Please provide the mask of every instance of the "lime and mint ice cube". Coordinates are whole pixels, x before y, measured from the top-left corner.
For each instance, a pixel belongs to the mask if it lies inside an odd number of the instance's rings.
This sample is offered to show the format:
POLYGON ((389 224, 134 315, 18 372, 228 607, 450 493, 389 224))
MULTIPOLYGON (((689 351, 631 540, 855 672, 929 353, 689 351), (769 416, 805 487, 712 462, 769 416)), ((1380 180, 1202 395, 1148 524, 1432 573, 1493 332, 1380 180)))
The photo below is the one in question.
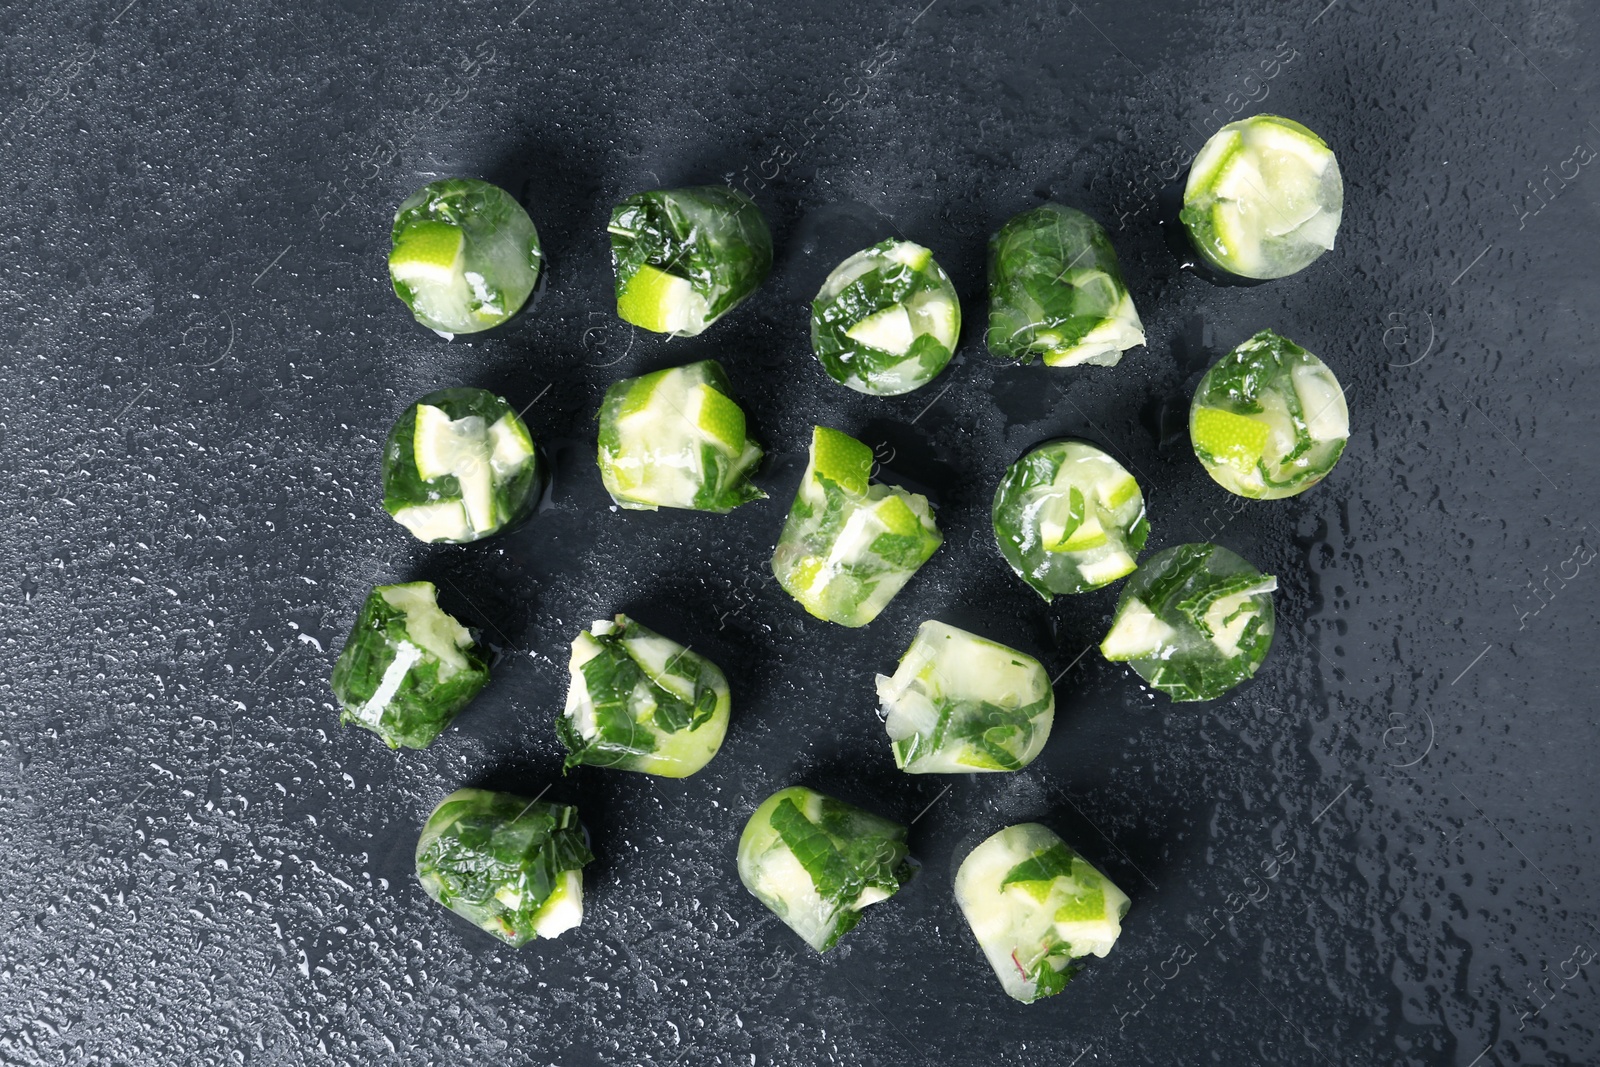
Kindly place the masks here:
POLYGON ((383 453, 383 504, 390 515, 421 541, 463 543, 495 535, 523 519, 533 509, 546 479, 527 426, 507 401, 486 390, 462 387, 435 391, 409 406, 391 430, 383 453))
POLYGON ((654 510, 663 507, 722 513, 766 495, 748 479, 763 457, 762 448, 748 437, 745 412, 731 396, 732 386, 720 363, 708 360, 616 382, 608 389, 600 409, 597 460, 605 487, 617 506, 632 510, 654 510))
POLYGON ((934 260, 929 249, 908 241, 889 239, 849 257, 831 272, 812 303, 811 334, 813 351, 827 374, 837 382, 864 394, 885 396, 902 394, 925 385, 944 369, 953 354, 960 331, 960 303, 950 278, 934 260))
POLYGON ((1039 445, 1010 466, 997 487, 991 512, 996 541, 1012 569, 1047 600, 1056 595, 1091 591, 1132 573, 1149 532, 1143 496, 1135 477, 1105 451, 1080 440, 1057 440, 1039 445))
POLYGON ((814 616, 846 626, 859 627, 872 621, 943 542, 927 498, 901 488, 870 482, 874 454, 867 445, 829 427, 814 427, 808 465, 772 558, 772 570, 782 587, 814 616))
POLYGON ((509 193, 489 183, 474 179, 456 178, 432 182, 403 201, 393 222, 389 272, 394 291, 422 324, 446 336, 483 331, 504 322, 521 309, 536 286, 543 260, 538 234, 526 211, 509 193))
POLYGON ((1190 433, 1193 450, 1210 476, 1233 494, 1254 499, 1276 499, 1300 494, 1327 477, 1343 453, 1349 434, 1349 415, 1342 388, 1331 370, 1315 355, 1271 331, 1262 331, 1232 350, 1205 372, 1191 404, 1190 433))
POLYGON ((1277 588, 1276 578, 1261 573, 1239 555, 1208 542, 1175 546, 1152 556, 1142 564, 1122 589, 1112 624, 1101 644, 1102 655, 1110 662, 1127 662, 1150 686, 1181 702, 1216 699, 1253 676, 1265 660, 1274 637, 1275 617, 1272 594, 1277 588))
POLYGON ((1343 182, 1335 155, 1319 135, 1293 120, 1264 114, 1229 123, 1207 141, 1191 165, 1180 216, 1196 249, 1206 261, 1223 272, 1249 279, 1277 279, 1300 271, 1333 248, 1343 208, 1343 182))

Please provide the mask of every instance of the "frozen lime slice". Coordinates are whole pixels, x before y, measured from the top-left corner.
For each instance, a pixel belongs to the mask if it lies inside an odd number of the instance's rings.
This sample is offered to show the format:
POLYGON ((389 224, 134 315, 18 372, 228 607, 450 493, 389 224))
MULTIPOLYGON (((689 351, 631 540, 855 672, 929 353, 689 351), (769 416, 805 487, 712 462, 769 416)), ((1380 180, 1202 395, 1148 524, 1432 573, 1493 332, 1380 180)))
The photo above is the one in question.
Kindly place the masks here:
POLYGON ((878 502, 874 508, 877 519, 890 533, 902 535, 915 536, 921 532, 921 522, 903 498, 897 495, 891 495, 878 502))
POLYGON ((906 307, 897 304, 862 319, 846 331, 846 336, 857 342, 893 355, 903 355, 909 350, 916 337, 906 307))
POLYGON ((1071 552, 1083 551, 1106 544, 1109 539, 1097 515, 1090 513, 1078 527, 1055 550, 1071 552))
POLYGON ((885 253, 887 258, 905 265, 914 271, 922 271, 927 267, 932 258, 931 250, 913 242, 901 241, 893 244, 885 253))
POLYGON ((1262 581, 1253 587, 1232 595, 1220 598, 1207 609, 1203 619, 1212 633, 1212 642, 1224 656, 1231 657, 1238 655, 1240 651, 1239 643, 1250 623, 1256 620, 1258 612, 1251 610, 1245 610, 1255 596, 1276 591, 1278 582, 1274 576, 1265 576, 1262 581))
POLYGON ((793 587, 800 592, 796 595, 806 607, 811 607, 814 600, 813 590, 825 564, 825 560, 819 556, 807 556, 798 561, 789 572, 793 587))
POLYGON ((811 451, 811 463, 814 473, 835 482, 847 491, 859 495, 864 495, 868 490, 873 454, 868 446, 838 431, 817 425, 814 429, 811 451))
POLYGON ((1130 475, 1114 482, 1104 481, 1096 485, 1096 491, 1102 504, 1109 510, 1115 511, 1120 509, 1140 493, 1136 480, 1130 475))
POLYGON ((1301 406, 1308 434, 1316 441, 1345 440, 1349 435, 1349 415, 1342 389, 1327 369, 1300 364, 1291 371, 1292 386, 1301 406))
POLYGON ((1134 557, 1120 548, 1113 547, 1102 559, 1081 564, 1079 570, 1084 579, 1094 587, 1102 586, 1130 574, 1138 567, 1134 557))
POLYGON ((497 474, 504 477, 517 471, 532 458, 534 451, 533 443, 526 427, 518 417, 509 414, 502 417, 489 427, 488 433, 491 452, 491 464, 497 474))
POLYGON ((1278 153, 1293 156, 1319 177, 1334 160, 1334 155, 1320 136, 1297 122, 1274 116, 1262 116, 1262 120, 1251 125, 1249 137, 1253 147, 1265 153, 1278 153))
POLYGON ((489 449, 486 429, 482 418, 476 415, 454 421, 440 408, 426 404, 418 404, 412 445, 419 476, 426 480, 457 474, 472 463, 481 463, 489 449))
POLYGON ((636 326, 659 333, 674 333, 683 332, 704 321, 705 302, 695 291, 689 280, 668 273, 648 264, 642 264, 618 296, 617 309, 620 317, 636 326))
POLYGON ((1263 457, 1271 429, 1266 423, 1218 408, 1203 407, 1195 410, 1191 423, 1191 439, 1195 448, 1205 452, 1219 462, 1227 464, 1242 472, 1249 472, 1255 469, 1263 457))
POLYGON ((418 539, 428 542, 462 542, 470 539, 473 532, 461 501, 452 500, 433 503, 403 507, 393 512, 393 518, 413 533, 418 539))
POLYGON ((1246 272, 1242 276, 1255 277, 1255 273, 1268 268, 1263 242, 1267 235, 1261 213, 1265 208, 1256 200, 1238 201, 1219 199, 1212 210, 1211 219, 1217 242, 1221 245, 1234 272, 1246 272))
POLYGON ((475 644, 470 631, 438 606, 436 587, 426 581, 380 587, 379 594, 390 607, 405 614, 406 638, 453 669, 466 669, 469 664, 462 652, 475 644))
POLYGON ((1264 150, 1257 153, 1258 169, 1265 188, 1273 190, 1273 197, 1269 200, 1263 199, 1263 229, 1268 236, 1281 236, 1297 229, 1321 211, 1321 176, 1300 154, 1275 150, 1264 150))
POLYGON ((1042 544, 1047 551, 1057 552, 1064 551, 1064 544, 1082 523, 1086 515, 1086 506, 1083 492, 1075 486, 1069 484, 1055 488, 1045 500, 1040 510, 1039 535, 1042 544))
POLYGON ((419 404, 417 408, 416 427, 413 437, 413 453, 419 475, 425 480, 454 475, 459 484, 468 520, 476 531, 490 531, 495 525, 490 438, 482 416, 470 416, 452 421, 443 410, 428 404, 419 404))
POLYGON ((889 899, 892 894, 889 890, 876 886, 869 886, 864 888, 854 901, 848 906, 853 910, 859 910, 876 903, 889 899))
POLYGON ((1038 879, 1034 880, 1021 880, 1008 883, 1004 888, 1018 890, 1041 904, 1049 899, 1054 889, 1056 883, 1056 879, 1038 879))
POLYGON ((456 436, 451 430, 451 418, 442 409, 426 404, 418 404, 413 435, 413 453, 420 478, 431 480, 450 473, 457 457, 449 453, 458 442, 456 436))
POLYGON ((1229 130, 1226 135, 1216 136, 1208 140, 1192 163, 1187 187, 1192 190, 1202 189, 1212 184, 1223 169, 1237 153, 1243 142, 1243 134, 1237 130, 1229 130))
POLYGON ((1131 660, 1153 655, 1174 638, 1176 631, 1156 616, 1144 602, 1135 597, 1129 599, 1102 642, 1101 651, 1106 659, 1114 662, 1131 660))
POLYGON ((960 314, 959 303, 941 291, 928 291, 914 296, 907 302, 907 309, 913 321, 915 332, 931 334, 946 348, 953 350, 960 330, 960 314))
POLYGON ((746 438, 746 420, 742 409, 730 398, 708 385, 701 383, 689 389, 687 415, 696 428, 712 440, 722 445, 731 453, 737 454, 744 449, 746 438))
POLYGON ((1102 921, 1106 918, 1105 899, 1103 889, 1096 886, 1070 899, 1057 908, 1053 918, 1056 923, 1077 923, 1102 921))
POLYGON ((1236 152, 1219 171, 1211 192, 1220 199, 1251 202, 1266 195, 1267 185, 1258 167, 1258 157, 1254 153, 1236 152))
POLYGON ((581 924, 583 912, 582 870, 569 870, 564 872, 550 895, 540 907, 534 918, 534 931, 539 938, 552 938, 581 924))
POLYGON ((465 234, 460 227, 440 221, 424 221, 411 225, 389 255, 389 269, 393 278, 413 285, 422 284, 449 285, 456 281, 463 269, 465 234))
POLYGON ((492 472, 489 464, 478 460, 456 474, 461 490, 463 504, 475 531, 492 531, 498 523, 497 510, 494 502, 492 472))
POLYGON ((656 373, 642 376, 634 380, 624 396, 617 415, 618 421, 649 411, 656 388, 665 378, 664 374, 656 373))
POLYGON ((849 258, 832 272, 825 281, 816 298, 820 301, 831 303, 847 288, 857 280, 880 269, 877 248, 862 251, 849 258))

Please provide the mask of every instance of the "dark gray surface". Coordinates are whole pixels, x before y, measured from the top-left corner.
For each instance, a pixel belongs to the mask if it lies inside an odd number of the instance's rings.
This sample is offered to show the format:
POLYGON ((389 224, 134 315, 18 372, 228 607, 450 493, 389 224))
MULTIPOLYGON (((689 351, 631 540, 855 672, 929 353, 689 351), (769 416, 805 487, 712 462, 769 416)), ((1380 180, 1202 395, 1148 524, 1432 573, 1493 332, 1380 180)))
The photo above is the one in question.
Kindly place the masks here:
POLYGON ((1600 1053, 1600 900, 1596 886, 1596 465, 1600 160, 1596 11, 1579 0, 1219 0, 1212 2, 851 4, 477 2, 190 5, 98 0, 0 11, 1 308, 0 667, 0 1062, 23 1064, 395 1063, 470 1064, 1595 1064, 1600 1053), (987 502, 1004 464, 1030 443, 1068 431, 1127 454, 1152 501, 1153 549, 1211 536, 1280 577, 1279 638, 1258 680, 1217 705, 1172 707, 1091 651, 1114 601, 1111 592, 1044 605, 1007 571, 987 532, 987 502), (1180 271, 1157 226, 1162 169, 1241 107, 1305 120, 1338 149, 1348 189, 1340 248, 1300 276, 1251 289, 1218 289, 1180 271), (875 625, 852 633, 806 618, 765 572, 814 421, 858 433, 936 497, 947 544, 875 625), (565 647, 582 624, 621 609, 714 657, 736 685, 736 718, 722 755, 686 783, 586 770, 562 781, 550 719, 565 689, 565 647), (508 951, 425 901, 409 873, 416 828, 443 793, 480 781, 578 802, 596 840, 583 927, 555 942, 508 951), (932 615, 1037 652, 1060 677, 1056 735, 1026 773, 944 781, 894 772, 874 713, 872 683, 932 615), (610 512, 592 465, 590 417, 611 378, 704 356, 723 360, 774 458, 761 478, 773 498, 728 517, 610 512), (550 506, 515 536, 477 547, 421 547, 378 509, 378 449, 393 416, 417 394, 456 383, 490 385, 519 405, 560 466, 550 506), (1320 353, 1347 386, 1355 433, 1333 477, 1299 499, 1237 506, 1162 429, 1207 361, 1266 326, 1320 353), (602 228, 610 203, 641 187, 712 180, 747 167, 779 242, 774 278, 746 307, 693 342, 634 335, 614 319, 602 228), (981 354, 982 249, 989 230, 1049 194, 1110 225, 1151 341, 1112 371, 998 367, 981 354), (981 836, 1026 817, 1051 823, 1134 897, 1118 948, 1055 1000, 1024 1008, 1003 997, 950 897, 952 869, 981 836), (737 885, 732 846, 744 817, 769 791, 800 780, 909 821, 923 874, 826 957, 815 957, 737 885), (382 274, 389 216, 410 189, 447 173, 495 179, 525 198, 553 264, 540 306, 491 337, 448 345, 411 322, 382 274), (440 581, 444 603, 507 647, 490 689, 431 750, 397 756, 336 722, 325 679, 367 587, 416 575, 440 581), (967 344, 946 374, 922 392, 880 401, 833 386, 808 353, 804 304, 833 261, 892 231, 931 244, 967 299, 967 344))

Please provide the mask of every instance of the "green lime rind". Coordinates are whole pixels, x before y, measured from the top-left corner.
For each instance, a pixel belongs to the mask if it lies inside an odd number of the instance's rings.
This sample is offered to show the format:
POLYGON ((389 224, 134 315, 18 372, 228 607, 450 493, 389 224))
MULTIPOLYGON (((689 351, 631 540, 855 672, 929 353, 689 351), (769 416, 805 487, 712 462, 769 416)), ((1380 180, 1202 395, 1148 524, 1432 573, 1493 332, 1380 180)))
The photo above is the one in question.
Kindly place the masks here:
POLYGON ((420 834, 415 854, 416 877, 430 899, 515 948, 541 936, 551 936, 581 921, 582 868, 594 858, 587 845, 587 834, 573 806, 478 789, 462 789, 446 797, 431 813, 420 834), (551 927, 552 912, 562 912, 562 921, 551 927))
POLYGON ((331 687, 341 709, 341 723, 373 731, 391 748, 424 748, 434 740, 490 680, 486 655, 469 632, 437 607, 432 583, 411 583, 406 586, 379 586, 368 595, 332 671, 331 687), (390 601, 385 594, 421 592, 420 605, 411 610, 390 601), (441 649, 441 639, 450 642, 441 649))
MULTIPOLYGON (((460 480, 450 475, 425 480, 418 472, 414 448, 418 405, 427 405, 441 409, 453 420, 480 417, 488 429, 507 417, 518 441, 533 442, 526 425, 506 400, 484 389, 456 387, 431 392, 408 407, 391 429, 385 444, 382 463, 383 507, 392 517, 404 514, 406 509, 462 501, 460 480)), ((494 464, 492 454, 484 457, 490 468, 494 520, 487 530, 465 526, 457 536, 431 537, 427 540, 466 543, 489 537, 513 527, 531 512, 545 485, 545 470, 535 449, 524 462, 510 471, 494 464)))
POLYGON ((748 435, 745 415, 732 395, 732 386, 724 369, 717 361, 707 360, 615 382, 608 388, 597 415, 599 425, 597 461, 607 491, 618 505, 629 510, 652 510, 665 507, 724 514, 745 503, 765 498, 766 494, 749 480, 765 453, 748 435))
MULTIPOLYGON (((960 332, 960 302, 951 280, 925 247, 891 238, 849 257, 830 274, 812 304, 811 336, 814 353, 828 375, 841 384, 864 394, 884 396, 904 394, 928 383, 948 365, 960 332), (857 327, 891 315, 902 323, 903 335, 890 343, 874 346, 871 335, 857 327)), ((891 331, 879 331, 877 337, 892 337, 891 331)))
POLYGON ((1133 476, 1107 453, 1083 441, 1059 440, 1038 446, 1010 465, 996 490, 990 514, 997 544, 1011 569, 1047 601, 1056 595, 1087 592, 1102 587, 1131 571, 1149 536, 1149 527, 1142 492, 1133 476), (1091 521, 1105 537, 1082 538, 1079 533, 1091 521), (1054 545, 1047 529, 1060 528, 1054 545))
POLYGON ((647 316, 628 317, 621 302, 640 266, 646 265, 689 282, 705 309, 673 332, 681 336, 695 336, 744 301, 762 284, 770 270, 773 256, 770 232, 761 212, 749 197, 723 185, 635 193, 613 209, 608 227, 620 316, 643 328, 659 330, 662 323, 647 316))
POLYGON ((1349 414, 1342 388, 1332 370, 1318 357, 1270 330, 1263 330, 1239 345, 1207 370, 1197 388, 1190 410, 1191 443, 1195 454, 1212 479, 1236 495, 1254 499, 1278 499, 1302 493, 1328 476, 1344 452, 1349 435, 1349 414), (1246 418, 1259 426, 1251 435, 1229 430, 1230 425, 1242 426, 1246 418))
POLYGON ((997 357, 1028 363, 1038 357, 1050 366, 1115 365, 1126 350, 1145 343, 1143 327, 1124 282, 1109 236, 1101 225, 1083 212, 1054 203, 1047 203, 1010 219, 990 240, 988 255, 989 309, 986 340, 989 351, 997 357))
POLYGON ((868 493, 874 457, 870 447, 841 432, 827 427, 818 426, 813 428, 813 432, 807 481, 822 479, 836 483, 844 492, 857 496, 864 496, 868 493))
POLYGON ((1277 584, 1237 554, 1208 542, 1175 546, 1158 553, 1146 560, 1123 587, 1110 631, 1102 645, 1102 653, 1115 662, 1128 662, 1149 685, 1179 702, 1214 700, 1255 675, 1268 655, 1276 626, 1271 592, 1277 584), (1137 620, 1137 634, 1128 634, 1137 620))
POLYGON ((1198 253, 1212 266, 1231 275, 1258 280, 1281 278, 1298 272, 1332 249, 1343 211, 1343 184, 1336 157, 1323 139, 1300 123, 1279 116, 1259 115, 1224 125, 1202 148, 1189 172, 1180 216, 1198 253))
POLYGON ((394 291, 421 324, 446 335, 483 331, 505 322, 524 306, 537 284, 544 258, 536 228, 523 207, 505 190, 477 179, 453 178, 432 182, 410 195, 399 207, 392 227, 391 280, 394 291), (455 269, 445 269, 439 259, 443 226, 454 227, 461 235, 460 257, 455 269), (422 271, 406 269, 410 262, 430 268, 422 271))
POLYGON ((835 430, 814 428, 811 457, 770 563, 781 586, 815 617, 855 628, 871 622, 943 542, 927 497, 896 487, 868 482, 873 453, 867 446, 835 430))
POLYGON ((864 908, 892 897, 915 875, 916 866, 909 856, 906 827, 805 787, 795 786, 778 791, 755 809, 742 832, 737 851, 737 865, 742 885, 818 952, 828 952, 861 920, 864 908))
POLYGON ((1259 464, 1264 456, 1271 430, 1266 422, 1250 415, 1239 415, 1221 408, 1195 407, 1191 416, 1191 438, 1197 455, 1204 455, 1208 462, 1224 463, 1237 470, 1250 471, 1259 464))
POLYGON ((706 658, 622 615, 596 624, 574 641, 567 703, 555 722, 558 737, 568 750, 564 769, 587 765, 680 778, 696 773, 715 756, 726 734, 731 708, 730 690, 724 672, 706 658))
POLYGON ((698 300, 688 279, 668 273, 646 263, 638 266, 628 284, 617 297, 617 315, 627 322, 657 333, 676 332, 680 318, 686 322, 691 318, 703 319, 703 299, 698 300))

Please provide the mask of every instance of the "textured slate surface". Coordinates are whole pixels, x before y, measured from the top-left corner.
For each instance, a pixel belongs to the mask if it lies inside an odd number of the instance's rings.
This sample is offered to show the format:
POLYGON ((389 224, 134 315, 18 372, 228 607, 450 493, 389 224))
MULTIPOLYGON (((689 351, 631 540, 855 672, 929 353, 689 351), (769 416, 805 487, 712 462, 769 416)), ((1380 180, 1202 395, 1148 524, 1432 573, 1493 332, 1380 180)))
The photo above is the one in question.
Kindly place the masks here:
POLYGON ((667 1064, 1592 1064, 1600 1060, 1595 741, 1597 294, 1600 182, 1595 10, 1577 0, 1257 0, 833 5, 813 2, 192 4, 82 0, 0 10, 0 456, 0 843, 0 1062, 22 1064, 398 1063, 667 1064), (1067 431, 1115 446, 1145 482, 1157 547, 1213 537, 1280 577, 1278 642, 1259 679, 1218 705, 1173 707, 1091 652, 1114 603, 1110 592, 1044 605, 1006 570, 987 533, 987 502, 1004 464, 1031 443, 1067 431), (1181 270, 1159 229, 1158 190, 1213 127, 1260 108, 1301 118, 1338 148, 1349 192, 1340 248, 1301 276, 1254 288, 1216 288, 1181 270), (764 570, 815 421, 857 433, 937 501, 948 543, 878 622, 850 633, 802 615, 764 570), (681 784, 589 770, 562 780, 550 719, 565 689, 565 646, 581 625, 622 609, 726 667, 739 699, 728 744, 706 773, 681 784), (577 801, 596 840, 585 926, 558 941, 510 952, 433 907, 409 876, 416 828, 442 794, 481 782, 577 801), (1035 652, 1060 676, 1057 731, 1040 762, 1017 776, 927 781, 893 771, 870 686, 932 615, 1035 652), (773 498, 727 517, 610 512, 591 462, 591 414, 610 379, 704 356, 724 360, 773 459, 761 479, 773 498), (473 548, 420 547, 377 508, 378 447, 395 413, 425 390, 488 384, 521 406, 560 468, 548 508, 515 536, 473 548), (990 230, 1046 195, 1089 210, 1110 225, 1151 340, 1112 371, 1000 367, 981 354, 982 251, 990 230), (1119 947, 1055 1000, 1024 1009, 1001 996, 949 894, 955 864, 980 837, 1024 817, 1047 820, 1133 895, 1119 947), (780 244, 773 280, 746 307, 694 342, 636 336, 614 319, 602 232, 608 205, 632 190, 729 177, 755 188, 780 244), (1335 476, 1300 499, 1236 506, 1172 437, 1200 369, 1265 325, 1320 353, 1347 385, 1355 432, 1335 476), (909 822, 923 874, 825 958, 812 955, 737 885, 731 851, 744 817, 767 792, 799 780, 909 822), (407 191, 440 174, 482 175, 524 198, 553 262, 539 306, 492 336, 449 345, 411 323, 382 276, 389 215, 407 191), (431 750, 397 756, 335 722, 325 678, 370 584, 433 577, 449 606, 505 648, 491 689, 431 750), (807 350, 804 301, 843 254, 893 232, 932 244, 967 300, 969 328, 959 360, 929 389, 889 401, 853 395, 826 380, 807 350))

